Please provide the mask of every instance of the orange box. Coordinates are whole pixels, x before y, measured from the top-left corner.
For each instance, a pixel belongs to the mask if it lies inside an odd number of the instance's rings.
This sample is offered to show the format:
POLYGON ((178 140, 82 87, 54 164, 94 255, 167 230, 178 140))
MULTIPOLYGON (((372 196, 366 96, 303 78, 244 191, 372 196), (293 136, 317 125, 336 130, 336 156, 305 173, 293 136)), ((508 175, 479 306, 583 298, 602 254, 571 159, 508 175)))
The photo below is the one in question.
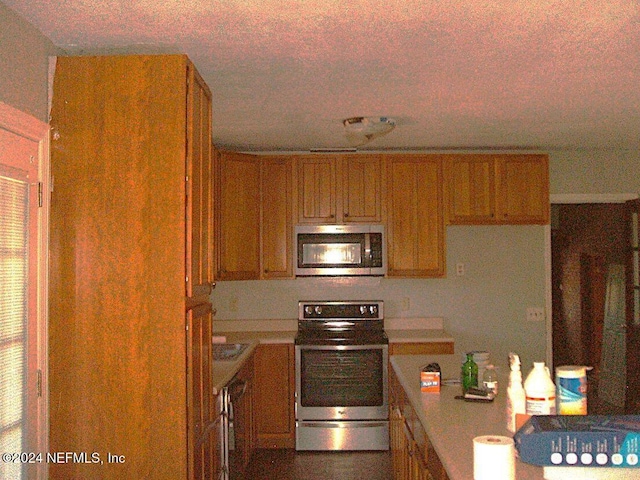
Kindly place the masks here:
POLYGON ((441 382, 441 376, 440 372, 433 372, 421 371, 421 376, 420 380, 421 392, 438 393, 440 392, 441 382))

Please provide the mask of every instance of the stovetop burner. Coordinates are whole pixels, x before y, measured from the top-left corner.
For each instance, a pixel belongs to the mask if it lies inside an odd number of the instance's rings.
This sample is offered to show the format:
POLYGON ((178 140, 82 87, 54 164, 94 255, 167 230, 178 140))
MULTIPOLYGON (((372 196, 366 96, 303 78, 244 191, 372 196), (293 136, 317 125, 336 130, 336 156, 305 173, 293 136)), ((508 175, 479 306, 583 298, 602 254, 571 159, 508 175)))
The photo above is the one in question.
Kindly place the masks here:
POLYGON ((383 301, 299 301, 298 332, 294 343, 308 345, 359 345, 388 344, 388 339, 384 331, 383 310, 383 301))

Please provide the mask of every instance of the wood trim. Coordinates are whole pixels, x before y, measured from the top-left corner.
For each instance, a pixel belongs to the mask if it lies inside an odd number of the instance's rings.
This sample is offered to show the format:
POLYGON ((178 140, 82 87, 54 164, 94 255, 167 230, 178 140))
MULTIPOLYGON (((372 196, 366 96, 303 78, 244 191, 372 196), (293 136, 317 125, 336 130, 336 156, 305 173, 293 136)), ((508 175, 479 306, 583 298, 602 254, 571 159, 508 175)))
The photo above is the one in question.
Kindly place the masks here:
POLYGON ((454 342, 403 342, 401 343, 390 343, 389 348, 389 355, 421 355, 428 354, 432 355, 437 354, 454 354, 454 342))
MULTIPOLYGON (((29 336, 34 339, 29 348, 28 370, 32 374, 39 371, 40 377, 36 388, 34 377, 29 386, 29 399, 34 400, 35 418, 28 419, 29 427, 28 441, 30 450, 43 452, 49 450, 48 435, 49 425, 48 344, 49 239, 50 181, 49 126, 36 118, 0 101, 0 128, 13 136, 27 138, 37 150, 37 161, 26 166, 29 178, 27 180, 32 186, 29 193, 33 205, 38 205, 37 183, 41 184, 41 205, 30 214, 29 225, 29 240, 31 252, 29 256, 29 276, 30 280, 29 309, 35 313, 29 315, 29 336)), ((28 475, 39 479, 47 477, 47 464, 29 466, 28 475)), ((7 154, 11 156, 10 145, 7 154)))

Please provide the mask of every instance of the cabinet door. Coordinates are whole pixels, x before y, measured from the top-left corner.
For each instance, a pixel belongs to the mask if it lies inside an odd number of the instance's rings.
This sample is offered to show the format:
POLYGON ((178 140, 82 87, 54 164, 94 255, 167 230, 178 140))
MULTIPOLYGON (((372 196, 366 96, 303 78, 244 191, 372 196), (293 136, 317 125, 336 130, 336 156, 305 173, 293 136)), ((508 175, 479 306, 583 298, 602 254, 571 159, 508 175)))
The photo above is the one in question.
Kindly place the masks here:
POLYGON ((498 158, 496 165, 496 169, 498 181, 497 214, 499 219, 504 223, 517 224, 545 224, 549 222, 549 211, 550 207, 549 192, 548 159, 547 155, 505 155, 498 158))
POLYGON ((308 156, 298 158, 298 193, 299 197, 298 210, 298 222, 310 224, 337 223, 336 161, 334 157, 326 156, 308 156))
POLYGON ((341 170, 342 182, 341 198, 342 202, 340 210, 344 223, 379 223, 381 219, 382 189, 382 155, 348 155, 343 157, 341 170))
POLYGON ((444 243, 444 227, 442 207, 443 196, 442 191, 442 158, 438 156, 412 155, 387 156, 387 207, 388 275, 400 277, 432 277, 443 276, 445 272, 444 243))
POLYGON ((293 270, 292 266, 293 258, 292 244, 293 240, 292 223, 292 213, 294 193, 293 186, 293 167, 294 163, 292 157, 261 157, 261 207, 262 211, 261 236, 262 278, 293 278, 293 270))
MULTIPOLYGON (((234 440, 233 448, 234 452, 230 459, 230 470, 235 473, 230 478, 242 478, 254 449, 255 441, 254 408, 253 398, 254 396, 254 364, 253 354, 245 363, 239 372, 236 374, 235 379, 241 382, 241 395, 237 400, 233 400, 233 418, 229 420, 233 422, 234 440)), ((232 390, 231 394, 233 398, 234 393, 232 390)))
POLYGON ((218 234, 218 278, 222 280, 235 280, 258 279, 260 275, 259 236, 260 230, 260 165, 258 156, 227 152, 223 152, 220 156, 219 174, 218 221, 216 226, 218 234))
POLYGON ((446 171, 447 202, 448 210, 448 221, 452 224, 474 224, 495 223, 495 178, 493 157, 488 155, 452 155, 447 158, 445 165, 446 171))
POLYGON ((74 56, 57 58, 50 125, 58 132, 51 149, 51 166, 56 185, 51 204, 49 327, 50 451, 80 452, 88 450, 125 455, 125 462, 99 466, 77 462, 50 464, 49 478, 185 478, 187 470, 187 418, 185 314, 185 158, 187 83, 187 58, 181 55, 74 56))
POLYGON ((257 448, 295 448, 294 383, 294 344, 260 344, 255 352, 254 374, 255 395, 254 399, 257 442, 257 448))
POLYGON ((211 343, 212 331, 212 311, 211 304, 205 303, 187 310, 187 394, 189 479, 209 479, 213 477, 214 466, 214 459, 217 453, 214 438, 211 434, 211 430, 215 430, 216 413, 213 395, 213 375, 212 368, 213 364, 211 343))
POLYGON ((187 163, 186 167, 187 189, 187 208, 186 212, 187 228, 187 267, 186 278, 187 288, 186 297, 208 295, 214 277, 213 268, 213 167, 211 133, 211 92, 194 68, 190 66, 188 70, 189 86, 187 100, 187 163))

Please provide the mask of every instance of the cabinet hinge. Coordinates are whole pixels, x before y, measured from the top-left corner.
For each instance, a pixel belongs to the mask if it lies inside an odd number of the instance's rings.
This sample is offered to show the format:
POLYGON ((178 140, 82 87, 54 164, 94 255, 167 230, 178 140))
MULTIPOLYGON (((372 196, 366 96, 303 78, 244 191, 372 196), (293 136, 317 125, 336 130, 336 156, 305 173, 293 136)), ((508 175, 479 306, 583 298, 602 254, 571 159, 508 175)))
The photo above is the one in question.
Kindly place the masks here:
POLYGON ((39 207, 43 207, 43 184, 42 182, 38 182, 38 205, 39 207))

